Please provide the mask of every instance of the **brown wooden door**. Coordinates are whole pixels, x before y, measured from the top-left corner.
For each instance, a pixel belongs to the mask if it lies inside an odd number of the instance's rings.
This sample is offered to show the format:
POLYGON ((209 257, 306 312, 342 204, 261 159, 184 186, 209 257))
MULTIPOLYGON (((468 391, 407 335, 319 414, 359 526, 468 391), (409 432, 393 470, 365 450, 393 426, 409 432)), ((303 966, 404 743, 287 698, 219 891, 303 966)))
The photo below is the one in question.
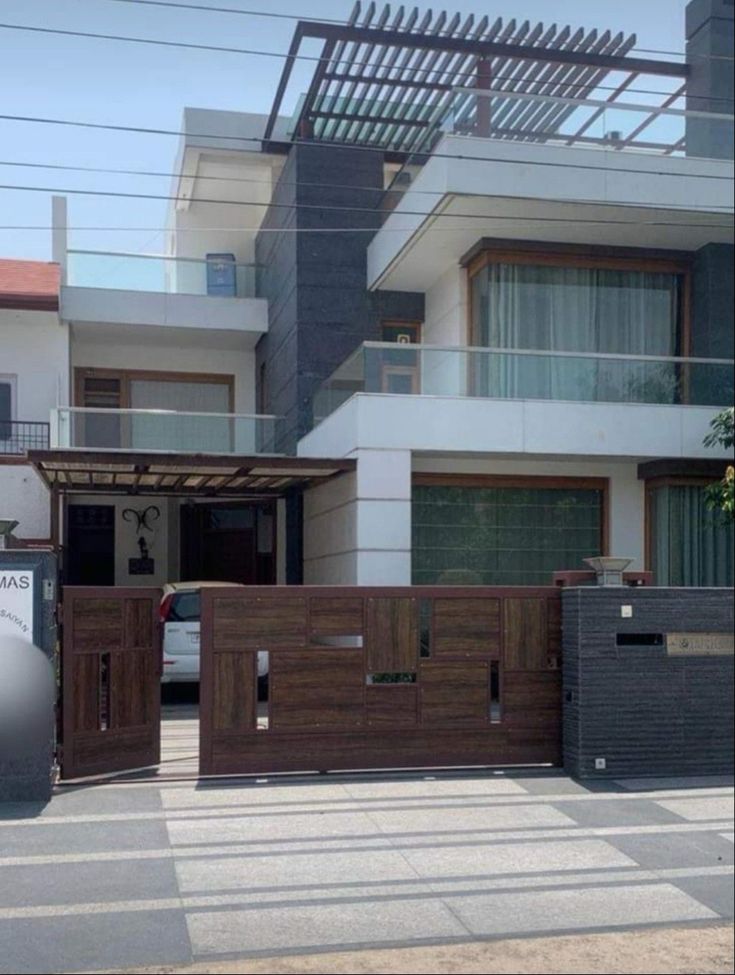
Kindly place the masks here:
POLYGON ((67 779, 157 765, 160 761, 160 681, 162 661, 159 616, 161 590, 150 588, 65 587, 63 593, 63 638, 61 664, 62 696, 62 725, 61 776, 67 779))

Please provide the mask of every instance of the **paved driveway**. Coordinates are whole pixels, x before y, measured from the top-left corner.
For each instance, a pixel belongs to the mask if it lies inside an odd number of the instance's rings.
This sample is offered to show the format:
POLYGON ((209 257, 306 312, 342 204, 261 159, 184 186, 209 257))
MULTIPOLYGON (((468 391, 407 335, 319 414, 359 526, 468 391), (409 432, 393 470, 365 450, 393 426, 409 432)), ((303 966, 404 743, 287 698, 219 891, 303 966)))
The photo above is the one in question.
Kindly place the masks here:
POLYGON ((0 806, 0 972, 51 972, 183 963, 200 959, 293 953, 351 947, 405 945, 713 921, 733 915, 733 792, 725 780, 629 781, 590 791, 559 774, 495 773, 469 774, 320 777, 230 784, 183 782, 110 784, 64 789, 43 809, 19 805, 0 806))

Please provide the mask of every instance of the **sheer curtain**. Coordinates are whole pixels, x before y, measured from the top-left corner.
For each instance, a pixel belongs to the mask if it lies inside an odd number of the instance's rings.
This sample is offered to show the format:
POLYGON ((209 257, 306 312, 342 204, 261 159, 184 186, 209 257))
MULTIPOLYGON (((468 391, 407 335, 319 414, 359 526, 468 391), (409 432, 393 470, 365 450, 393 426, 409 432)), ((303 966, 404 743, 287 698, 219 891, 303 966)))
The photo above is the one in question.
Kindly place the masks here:
POLYGON ((652 561, 657 585, 675 586, 733 586, 733 526, 727 524, 705 505, 704 488, 698 485, 671 485, 655 489, 652 494, 652 561))
MULTIPOLYGON (((677 276, 669 273, 513 264, 490 264, 473 278, 473 322, 477 344, 492 348, 669 356, 677 354, 679 289, 677 276)), ((539 356, 478 356, 474 374, 478 394, 524 398, 619 401, 643 399, 647 401, 674 402, 676 377, 671 365, 539 356)))
MULTIPOLYGON (((131 430, 131 447, 141 449, 161 449, 202 452, 227 452, 232 449, 231 421, 225 417, 158 415, 132 415, 131 430)), ((131 408, 138 409, 167 410, 201 414, 230 412, 229 385, 222 383, 134 380, 130 384, 131 408)))

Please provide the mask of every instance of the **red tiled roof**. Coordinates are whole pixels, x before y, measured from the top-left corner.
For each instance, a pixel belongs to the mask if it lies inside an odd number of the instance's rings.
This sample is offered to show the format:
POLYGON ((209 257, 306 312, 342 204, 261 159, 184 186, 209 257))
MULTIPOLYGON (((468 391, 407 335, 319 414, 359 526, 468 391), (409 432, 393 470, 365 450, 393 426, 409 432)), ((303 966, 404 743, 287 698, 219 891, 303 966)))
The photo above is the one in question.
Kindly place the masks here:
POLYGON ((23 260, 0 259, 0 307, 45 310, 54 310, 58 308, 60 277, 59 265, 55 263, 23 260))

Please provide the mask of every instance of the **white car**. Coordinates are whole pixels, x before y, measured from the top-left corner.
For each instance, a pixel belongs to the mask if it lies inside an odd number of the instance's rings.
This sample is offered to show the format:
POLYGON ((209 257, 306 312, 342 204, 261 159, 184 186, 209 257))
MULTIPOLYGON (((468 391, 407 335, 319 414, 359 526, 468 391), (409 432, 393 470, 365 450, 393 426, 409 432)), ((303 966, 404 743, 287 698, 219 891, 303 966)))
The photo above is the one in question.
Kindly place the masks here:
MULTIPOLYGON (((203 587, 243 587, 236 583, 195 581, 170 583, 163 586, 163 595, 160 605, 160 621, 163 626, 163 664, 162 683, 187 682, 198 682, 200 678, 200 625, 201 609, 200 592, 203 587)), ((268 651, 258 651, 258 681, 263 682, 268 673, 268 651)))

